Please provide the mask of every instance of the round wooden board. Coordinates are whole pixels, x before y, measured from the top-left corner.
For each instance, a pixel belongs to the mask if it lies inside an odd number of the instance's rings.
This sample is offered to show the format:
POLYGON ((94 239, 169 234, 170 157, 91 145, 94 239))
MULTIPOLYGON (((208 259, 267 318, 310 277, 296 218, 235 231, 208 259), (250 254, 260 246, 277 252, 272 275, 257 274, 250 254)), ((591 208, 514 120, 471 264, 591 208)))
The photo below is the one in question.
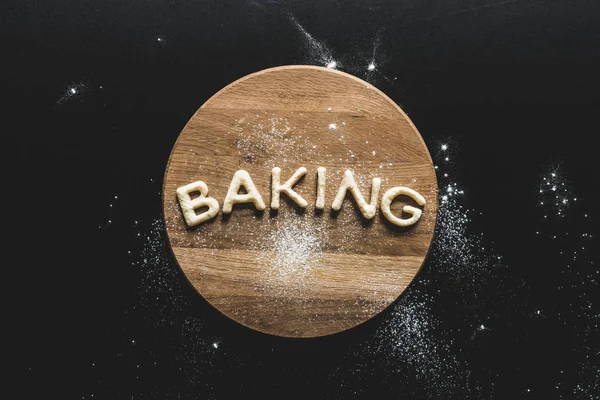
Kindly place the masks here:
MULTIPOLYGON (((224 314, 244 325, 265 333, 290 337, 315 337, 343 331, 366 321, 394 302, 416 275, 425 260, 433 237, 437 213, 437 183, 431 157, 418 131, 401 109, 388 97, 368 83, 346 73, 314 66, 285 66, 257 72, 238 80, 218 92, 197 111, 182 131, 172 151, 166 170, 163 191, 164 218, 171 248, 184 274, 202 296, 224 314), (370 200, 372 177, 382 178, 381 195, 394 186, 406 186, 419 192, 426 200, 420 220, 410 228, 401 229, 387 222, 379 210, 373 220, 365 220, 349 192, 339 212, 332 212, 331 205, 346 169, 352 170, 365 200, 370 200), (257 212, 252 204, 235 204, 232 214, 224 215, 220 210, 217 217, 194 228, 187 227, 176 196, 177 188, 199 180, 208 184, 209 194, 222 205, 234 173, 239 169, 247 170, 268 207, 264 212, 257 212), (271 169, 281 167, 282 184, 301 166, 309 171, 293 189, 310 203, 304 211, 282 194, 279 212, 268 209, 271 198, 271 169), (317 167, 326 167, 325 209, 321 212, 315 209, 317 167)), ((400 196, 391 204, 394 215, 402 215, 403 205, 417 205, 413 200, 400 196)))

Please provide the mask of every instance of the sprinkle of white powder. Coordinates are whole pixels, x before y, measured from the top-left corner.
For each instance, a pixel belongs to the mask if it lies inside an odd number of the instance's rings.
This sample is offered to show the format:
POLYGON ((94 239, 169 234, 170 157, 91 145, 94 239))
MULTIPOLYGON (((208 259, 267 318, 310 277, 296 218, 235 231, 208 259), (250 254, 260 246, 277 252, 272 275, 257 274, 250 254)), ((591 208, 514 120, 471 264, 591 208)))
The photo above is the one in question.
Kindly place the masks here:
POLYGON ((323 227, 319 220, 308 219, 298 215, 290 214, 280 216, 281 218, 267 236, 260 246, 261 251, 258 257, 258 262, 264 265, 264 270, 268 277, 265 281, 271 283, 284 291, 288 288, 298 290, 304 286, 313 269, 321 265, 322 249, 327 239, 327 231, 323 227))
POLYGON ((234 143, 243 159, 250 160, 257 155, 268 154, 270 159, 274 160, 285 161, 288 157, 293 158, 297 156, 297 148, 304 144, 302 140, 298 139, 298 135, 294 135, 287 119, 273 115, 263 115, 259 114, 254 116, 250 116, 239 121, 236 128, 238 131, 238 138, 234 143))

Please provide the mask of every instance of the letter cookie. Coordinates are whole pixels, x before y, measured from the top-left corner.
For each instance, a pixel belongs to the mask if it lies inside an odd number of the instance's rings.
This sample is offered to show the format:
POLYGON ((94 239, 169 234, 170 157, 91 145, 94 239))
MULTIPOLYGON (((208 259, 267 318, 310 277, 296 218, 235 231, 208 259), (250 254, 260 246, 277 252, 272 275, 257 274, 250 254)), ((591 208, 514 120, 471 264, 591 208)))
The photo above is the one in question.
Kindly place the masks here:
POLYGON ((367 219, 372 219, 376 214, 378 198, 380 189, 381 182, 381 178, 373 178, 372 182, 370 203, 367 203, 361 193, 357 185, 353 174, 350 170, 346 170, 338 191, 332 205, 332 209, 336 211, 340 210, 347 191, 349 190, 353 196, 363 216, 367 219))
POLYGON ((317 195, 316 199, 315 208, 319 210, 323 210, 325 206, 325 194, 326 180, 325 176, 326 168, 324 167, 317 167, 317 195))
POLYGON ((272 195, 270 208, 278 211, 280 202, 280 193, 284 193, 297 204, 302 208, 306 208, 309 203, 291 188, 297 183, 300 178, 306 174, 307 170, 304 166, 300 168, 282 185, 280 184, 281 168, 277 167, 272 169, 272 195))
POLYGON ((252 202, 257 210, 264 210, 266 207, 264 202, 260 194, 256 188, 248 172, 244 170, 238 170, 234 175, 231 182, 226 196, 224 200, 222 210, 224 214, 228 214, 232 212, 233 204, 252 202), (247 192, 243 194, 239 194, 240 187, 244 187, 247 192))
POLYGON ((403 207, 403 211, 411 215, 411 217, 407 219, 398 218, 392 214, 390 207, 393 200, 400 195, 407 195, 417 202, 419 205, 424 206, 426 202, 422 195, 412 189, 405 187, 394 187, 385 192, 382 198, 381 207, 382 212, 386 219, 395 225, 403 227, 410 226, 416 223, 420 218, 422 213, 421 209, 412 206, 406 205, 403 207))
POLYGON ((205 221, 212 219, 218 214, 219 208, 219 202, 215 199, 211 197, 207 197, 208 191, 207 185, 202 181, 198 181, 178 188, 177 187, 176 192, 187 226, 191 227, 195 226, 205 221), (196 214, 195 210, 204 206, 208 207, 208 210, 200 214, 196 214), (199 197, 192 199, 190 194, 196 191, 200 193, 199 197))

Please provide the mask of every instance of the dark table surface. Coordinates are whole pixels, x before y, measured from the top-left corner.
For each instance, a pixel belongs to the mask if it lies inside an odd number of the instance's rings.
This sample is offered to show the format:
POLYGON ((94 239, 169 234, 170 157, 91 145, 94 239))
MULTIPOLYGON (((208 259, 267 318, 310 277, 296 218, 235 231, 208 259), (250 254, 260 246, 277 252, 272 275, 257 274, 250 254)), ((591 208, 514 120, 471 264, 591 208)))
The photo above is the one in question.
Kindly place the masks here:
POLYGON ((417 399, 600 399, 600 279, 597 243, 599 179, 597 166, 600 98, 600 3, 594 0, 550 0, 262 1, 2 1, 0 16, 4 152, 9 155, 4 192, 10 223, 7 262, 7 330, 15 336, 8 344, 17 357, 18 398, 37 399, 42 395, 78 399, 388 398, 417 399), (439 223, 430 258, 407 292, 379 316, 350 331, 319 339, 291 340, 253 332, 222 316, 188 286, 168 250, 161 220, 160 193, 165 164, 179 132, 198 107, 220 88, 251 72, 280 64, 333 65, 375 84, 402 107, 420 130, 438 167, 441 198, 439 223))

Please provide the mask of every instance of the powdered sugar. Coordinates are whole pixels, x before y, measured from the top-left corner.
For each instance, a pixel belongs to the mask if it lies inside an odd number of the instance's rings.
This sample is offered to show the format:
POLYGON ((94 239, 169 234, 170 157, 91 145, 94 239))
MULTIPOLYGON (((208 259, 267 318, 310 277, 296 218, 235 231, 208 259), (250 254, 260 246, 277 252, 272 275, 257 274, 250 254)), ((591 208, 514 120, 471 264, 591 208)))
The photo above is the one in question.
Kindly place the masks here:
POLYGON ((259 155, 267 155, 272 159, 284 159, 294 154, 297 147, 298 136, 292 134, 289 122, 286 118, 279 117, 273 114, 264 114, 250 115, 237 121, 238 138, 234 143, 240 154, 246 162, 259 155))
POLYGON ((257 260, 261 265, 265 277, 263 281, 271 290, 275 289, 275 294, 282 294, 276 292, 284 292, 289 289, 298 290, 303 290, 313 274, 315 269, 322 267, 321 259, 323 254, 323 249, 328 237, 327 229, 321 221, 305 218, 301 215, 289 213, 274 223, 274 227, 259 245, 260 251, 257 260))

